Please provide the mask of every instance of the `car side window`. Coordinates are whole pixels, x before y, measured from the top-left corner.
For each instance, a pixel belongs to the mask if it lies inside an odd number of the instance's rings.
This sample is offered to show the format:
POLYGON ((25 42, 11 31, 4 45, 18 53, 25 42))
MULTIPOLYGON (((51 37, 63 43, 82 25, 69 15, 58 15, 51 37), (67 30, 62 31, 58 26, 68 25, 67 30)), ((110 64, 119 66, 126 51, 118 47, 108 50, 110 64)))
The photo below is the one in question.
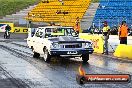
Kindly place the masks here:
POLYGON ((51 36, 52 30, 51 28, 46 28, 45 31, 45 36, 44 34, 45 38, 49 38, 47 37, 51 36))
POLYGON ((42 38, 43 36, 43 32, 39 30, 37 30, 35 36, 38 37, 42 38))
POLYGON ((46 30, 45 30, 47 34, 51 34, 51 28, 46 28, 46 30))
POLYGON ((43 37, 43 32, 39 32, 40 39, 41 38, 43 37))
POLYGON ((41 36, 39 34, 39 30, 37 30, 35 36, 37 37, 41 36))

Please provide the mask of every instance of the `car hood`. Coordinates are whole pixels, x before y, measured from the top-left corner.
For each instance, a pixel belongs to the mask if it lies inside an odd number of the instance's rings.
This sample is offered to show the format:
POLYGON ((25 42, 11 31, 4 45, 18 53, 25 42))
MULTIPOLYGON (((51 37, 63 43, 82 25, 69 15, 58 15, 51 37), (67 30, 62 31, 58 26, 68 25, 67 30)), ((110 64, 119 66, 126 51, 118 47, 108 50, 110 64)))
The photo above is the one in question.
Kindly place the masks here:
POLYGON ((80 37, 67 36, 59 36, 61 37, 56 37, 48 38, 48 40, 50 40, 52 42, 67 43, 82 43, 91 42, 86 40, 85 40, 78 38, 80 37))

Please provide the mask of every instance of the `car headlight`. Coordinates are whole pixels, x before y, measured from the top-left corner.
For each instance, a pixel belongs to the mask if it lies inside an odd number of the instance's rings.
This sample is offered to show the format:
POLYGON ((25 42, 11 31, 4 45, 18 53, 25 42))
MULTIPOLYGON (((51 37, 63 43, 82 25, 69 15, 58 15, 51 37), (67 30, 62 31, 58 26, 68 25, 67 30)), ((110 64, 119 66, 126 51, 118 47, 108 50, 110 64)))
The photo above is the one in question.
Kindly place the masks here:
POLYGON ((52 43, 51 48, 60 48, 60 45, 57 43, 52 43))
POLYGON ((85 48, 92 48, 92 43, 85 43, 84 49, 85 48))

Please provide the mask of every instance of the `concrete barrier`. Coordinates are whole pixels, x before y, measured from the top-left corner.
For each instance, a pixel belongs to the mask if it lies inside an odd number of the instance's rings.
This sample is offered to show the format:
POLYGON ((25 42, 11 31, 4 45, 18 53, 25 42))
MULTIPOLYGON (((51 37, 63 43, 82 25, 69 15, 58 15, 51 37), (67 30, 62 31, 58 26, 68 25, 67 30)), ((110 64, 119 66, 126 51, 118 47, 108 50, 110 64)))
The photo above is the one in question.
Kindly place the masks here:
POLYGON ((24 27, 14 27, 14 29, 13 33, 28 33, 28 28, 24 27))
POLYGON ((0 32, 5 32, 5 29, 8 24, 11 28, 11 31, 9 32, 13 32, 14 28, 14 24, 12 23, 0 23, 0 32))
POLYGON ((14 23, 0 23, 0 32, 5 32, 5 29, 8 24, 11 28, 10 32, 13 33, 28 33, 28 28, 24 27, 14 27, 14 23))
POLYGON ((119 44, 116 49, 114 53, 114 56, 124 58, 132 59, 132 45, 119 44))
MULTIPOLYGON (((120 43, 119 36, 117 35, 110 35, 108 42, 109 40, 109 52, 113 52, 114 54, 113 50, 114 48, 115 51, 117 47, 120 43), (113 49, 112 49, 112 48, 113 48, 113 49)), ((132 36, 128 36, 127 39, 128 45, 132 45, 132 36)))
MULTIPOLYGON (((116 50, 117 47, 120 44, 119 36, 118 35, 111 35, 109 36, 109 40, 108 40, 109 43, 108 45, 109 45, 108 48, 109 48, 108 50, 109 50, 109 52, 114 53, 115 50, 116 50)), ((99 38, 99 39, 102 39, 103 36, 102 36, 102 34, 98 35, 96 34, 95 35, 92 35, 87 33, 81 33, 79 35, 80 38, 82 38, 82 39, 90 40, 93 41, 94 44, 94 47, 96 47, 97 46, 98 47, 98 42, 97 41, 94 41, 94 40, 97 40, 99 38), (90 36, 94 36, 94 40, 92 40, 93 39, 93 37, 90 36), (88 36, 89 36, 89 37, 88 36), (91 39, 92 38, 92 39, 91 39)), ((128 36, 127 41, 128 42, 128 45, 132 45, 132 36, 128 36)), ((100 52, 97 51, 96 48, 95 48, 95 52, 100 53, 103 52, 103 50, 100 52)), ((104 41, 101 40, 102 41, 102 44, 103 44, 104 41)), ((101 47, 104 45, 101 45, 101 47)), ((100 44, 99 45, 100 45, 100 44)), ((103 48, 102 48, 103 49, 103 48)))

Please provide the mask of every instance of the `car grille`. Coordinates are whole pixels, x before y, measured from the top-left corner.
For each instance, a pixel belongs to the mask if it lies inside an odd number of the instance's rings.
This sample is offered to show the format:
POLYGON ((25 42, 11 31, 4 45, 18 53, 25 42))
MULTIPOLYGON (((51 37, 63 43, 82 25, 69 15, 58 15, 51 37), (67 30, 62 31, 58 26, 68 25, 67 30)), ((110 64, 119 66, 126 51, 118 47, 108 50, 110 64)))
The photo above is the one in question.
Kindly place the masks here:
POLYGON ((74 45, 66 45, 63 47, 68 48, 80 48, 82 47, 78 44, 74 45))

